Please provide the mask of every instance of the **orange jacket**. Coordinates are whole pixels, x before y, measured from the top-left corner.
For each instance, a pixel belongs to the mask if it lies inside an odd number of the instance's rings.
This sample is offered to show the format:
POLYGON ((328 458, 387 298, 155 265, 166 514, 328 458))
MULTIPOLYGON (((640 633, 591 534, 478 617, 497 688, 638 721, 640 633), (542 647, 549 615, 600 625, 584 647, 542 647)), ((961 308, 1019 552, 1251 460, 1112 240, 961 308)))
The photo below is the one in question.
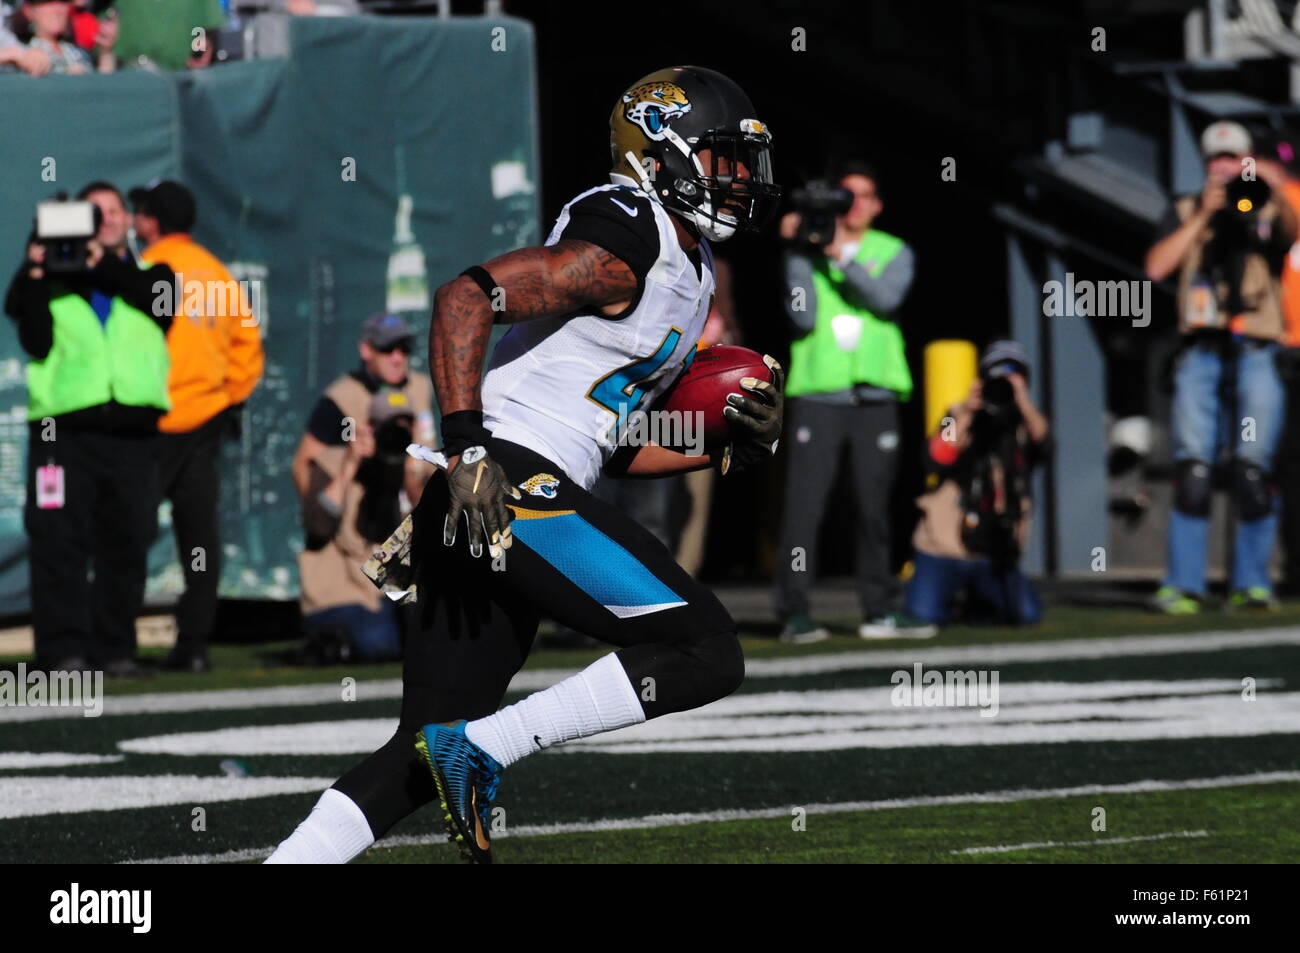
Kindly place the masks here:
POLYGON ((148 264, 165 263, 176 273, 177 283, 172 290, 176 313, 167 337, 171 363, 168 381, 171 410, 159 420, 159 430, 172 434, 193 431, 230 406, 241 403, 249 397, 262 373, 264 360, 260 337, 245 295, 222 263, 185 233, 175 233, 162 237, 142 252, 142 257, 148 264))
MULTIPOLYGON (((1282 272, 1282 302, 1286 329, 1283 344, 1290 347, 1300 347, 1300 266, 1300 240, 1292 248, 1288 256, 1282 272)), ((1296 215, 1300 220, 1300 181, 1289 181, 1282 189, 1284 197, 1296 215)))

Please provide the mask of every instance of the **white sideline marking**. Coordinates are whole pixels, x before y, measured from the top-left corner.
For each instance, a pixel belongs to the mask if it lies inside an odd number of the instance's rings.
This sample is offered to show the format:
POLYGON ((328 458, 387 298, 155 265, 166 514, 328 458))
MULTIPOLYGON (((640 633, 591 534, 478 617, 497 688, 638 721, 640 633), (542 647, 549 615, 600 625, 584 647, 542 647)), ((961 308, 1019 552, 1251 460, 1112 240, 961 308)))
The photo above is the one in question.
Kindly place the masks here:
MULTIPOLYGON (((898 708, 890 704, 890 687, 735 695, 705 707, 569 743, 559 751, 622 753, 633 751, 827 750, 833 748, 923 747, 999 743, 1050 743, 1077 740, 1129 740, 1300 732, 1300 693, 1269 693, 1279 680, 1260 679, 1255 703, 1240 701, 1240 683, 1229 678, 1180 681, 1034 682, 1004 684, 998 719, 983 719, 975 708, 945 707, 898 708)), ((396 728, 395 717, 231 727, 124 739, 117 746, 123 752, 191 756, 221 754, 241 756, 367 753, 384 744, 396 728)))
POLYGON ((906 668, 920 660, 928 668, 945 667, 994 666, 1007 663, 1111 658, 1135 655, 1167 655, 1280 645, 1300 645, 1300 627, 1278 627, 1240 631, 1218 631, 1190 635, 1182 634, 1086 639, 1018 644, 1007 643, 864 651, 805 656, 797 658, 751 660, 746 663, 746 677, 772 677, 804 675, 865 668, 906 668))
MULTIPOLYGON (((1050 789, 1024 789, 966 794, 806 805, 809 815, 844 813, 980 803, 995 804, 1066 797, 1196 790, 1300 781, 1300 771, 1284 771, 1175 781, 1147 780, 1117 784, 1080 786, 1050 789)), ((634 818, 542 825, 520 825, 494 835, 500 838, 674 827, 717 821, 790 818, 791 807, 650 815, 634 818)), ((196 854, 123 862, 135 864, 232 863, 268 857, 275 847, 271 846, 208 854, 196 854)), ((419 846, 447 842, 444 835, 404 835, 381 840, 376 847, 419 846)))
MULTIPOLYGON (((917 648, 847 652, 787 659, 748 660, 745 677, 752 679, 784 677, 866 669, 910 667, 918 661, 929 667, 995 666, 1008 663, 1179 654, 1284 645, 1300 645, 1300 626, 1257 630, 1071 640, 1058 642, 917 648)), ((104 715, 114 715, 334 704, 342 700, 339 686, 331 683, 267 688, 154 693, 126 696, 105 696, 104 715)), ((535 691, 554 684, 575 673, 576 669, 537 669, 518 673, 509 685, 509 692, 535 691)), ((82 709, 0 706, 0 723, 42 719, 82 717, 82 709)), ((356 685, 357 700, 400 699, 401 679, 359 680, 356 685)))
POLYGON ((170 775, 90 777, 60 776, 11 776, 0 779, 0 819, 141 808, 178 804, 200 804, 324 790, 335 778, 293 777, 226 777, 170 775))
POLYGON ((1154 835, 1097 839, 1093 840, 1030 842, 1014 845, 983 846, 952 850, 949 854, 975 854, 998 853, 1044 848, 1107 845, 1166 840, 1173 838, 1195 838, 1208 837, 1208 832, 1201 830, 1168 832, 1154 835))
POLYGON ((114 763, 126 760, 124 755, 102 755, 54 752, 19 752, 0 752, 0 770, 18 770, 34 768, 62 767, 76 765, 114 763))

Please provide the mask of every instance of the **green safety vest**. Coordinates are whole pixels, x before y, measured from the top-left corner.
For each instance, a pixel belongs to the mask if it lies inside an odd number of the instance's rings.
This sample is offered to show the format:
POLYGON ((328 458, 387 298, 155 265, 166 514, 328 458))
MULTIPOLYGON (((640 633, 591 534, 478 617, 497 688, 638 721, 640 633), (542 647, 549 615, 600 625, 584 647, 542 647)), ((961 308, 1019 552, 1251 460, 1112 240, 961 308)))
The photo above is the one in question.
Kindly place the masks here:
MULTIPOLYGON (((790 396, 840 391, 862 384, 893 390, 905 401, 909 398, 913 387, 901 331, 895 323, 880 318, 861 305, 850 303, 841 293, 845 280, 843 272, 827 259, 814 267, 813 280, 817 309, 814 330, 791 344, 790 373, 785 392, 790 396), (844 350, 836 340, 834 319, 838 316, 861 320, 857 341, 851 350, 844 350)), ((870 230, 864 235, 854 261, 865 266, 872 277, 879 276, 905 245, 902 240, 885 232, 870 230)), ((841 335, 857 330, 854 320, 842 320, 841 335)))
POLYGON ((102 323, 89 303, 77 293, 63 293, 50 301, 53 335, 52 348, 44 359, 27 363, 28 408, 27 417, 29 421, 60 415, 112 401, 125 405, 169 409, 168 385, 169 359, 165 333, 151 317, 114 296, 107 321, 102 323))

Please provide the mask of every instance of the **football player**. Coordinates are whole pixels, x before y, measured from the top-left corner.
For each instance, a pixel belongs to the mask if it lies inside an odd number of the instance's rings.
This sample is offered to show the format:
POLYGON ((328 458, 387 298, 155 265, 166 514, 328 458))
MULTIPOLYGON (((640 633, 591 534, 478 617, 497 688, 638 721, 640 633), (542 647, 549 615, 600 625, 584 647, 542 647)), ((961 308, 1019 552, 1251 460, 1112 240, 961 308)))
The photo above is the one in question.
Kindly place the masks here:
POLYGON ((465 271, 437 291, 429 339, 432 374, 443 416, 441 430, 449 466, 430 480, 414 514, 411 558, 419 579, 414 630, 405 647, 401 719, 393 739, 337 781, 268 862, 346 862, 416 809, 437 798, 448 834, 470 861, 490 862, 491 807, 503 768, 546 747, 707 704, 736 690, 745 669, 734 623, 717 598, 682 570, 662 543, 629 517, 587 492, 602 472, 643 478, 718 465, 726 473, 770 457, 780 433, 783 401, 781 368, 769 357, 772 382, 746 377, 726 402, 734 440, 723 451, 694 456, 666 447, 619 442, 631 415, 653 405, 691 362, 709 310, 715 280, 709 243, 761 225, 780 195, 772 174, 770 133, 739 86, 713 70, 685 66, 651 73, 622 94, 611 115, 611 182, 583 193, 565 205, 545 245, 515 251, 465 271), (499 711, 500 700, 528 654, 541 615, 618 647, 581 672, 499 711), (493 323, 512 325, 493 350, 485 377, 481 374, 493 323))

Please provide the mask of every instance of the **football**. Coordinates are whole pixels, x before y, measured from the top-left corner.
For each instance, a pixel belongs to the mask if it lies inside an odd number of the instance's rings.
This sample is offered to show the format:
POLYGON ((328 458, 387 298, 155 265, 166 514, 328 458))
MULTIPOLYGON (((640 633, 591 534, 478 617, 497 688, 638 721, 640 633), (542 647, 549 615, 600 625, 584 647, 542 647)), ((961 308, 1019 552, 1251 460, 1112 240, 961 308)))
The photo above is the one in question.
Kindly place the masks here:
POLYGON ((731 427, 724 413, 727 395, 734 393, 754 397, 740 387, 741 378, 752 377, 767 381, 772 381, 772 373, 761 355, 752 350, 740 346, 718 345, 699 351, 690 366, 670 389, 662 406, 665 411, 701 412, 704 446, 709 451, 725 445, 731 437, 731 427))

